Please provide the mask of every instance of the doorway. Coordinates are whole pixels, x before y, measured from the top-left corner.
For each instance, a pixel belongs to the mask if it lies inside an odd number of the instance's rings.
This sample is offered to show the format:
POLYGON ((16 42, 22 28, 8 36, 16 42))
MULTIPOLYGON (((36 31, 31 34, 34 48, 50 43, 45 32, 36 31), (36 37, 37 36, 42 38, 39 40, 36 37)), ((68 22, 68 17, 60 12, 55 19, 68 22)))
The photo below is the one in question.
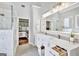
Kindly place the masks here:
POLYGON ((19 18, 19 45, 27 44, 29 41, 29 19, 19 18))

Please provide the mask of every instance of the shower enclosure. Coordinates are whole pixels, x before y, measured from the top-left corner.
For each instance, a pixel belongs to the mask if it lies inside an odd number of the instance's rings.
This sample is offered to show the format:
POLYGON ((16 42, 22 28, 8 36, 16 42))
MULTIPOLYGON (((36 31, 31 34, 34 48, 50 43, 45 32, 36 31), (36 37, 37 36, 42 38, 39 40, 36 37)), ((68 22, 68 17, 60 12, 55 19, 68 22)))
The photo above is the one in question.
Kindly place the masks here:
POLYGON ((15 49, 14 48, 14 43, 13 45, 14 39, 13 41, 14 37, 16 38, 14 35, 16 30, 14 28, 14 24, 13 26, 15 17, 13 17, 13 6, 12 5, 8 5, 1 2, 0 5, 0 56, 3 56, 1 55, 6 56, 12 56, 14 53, 15 49))

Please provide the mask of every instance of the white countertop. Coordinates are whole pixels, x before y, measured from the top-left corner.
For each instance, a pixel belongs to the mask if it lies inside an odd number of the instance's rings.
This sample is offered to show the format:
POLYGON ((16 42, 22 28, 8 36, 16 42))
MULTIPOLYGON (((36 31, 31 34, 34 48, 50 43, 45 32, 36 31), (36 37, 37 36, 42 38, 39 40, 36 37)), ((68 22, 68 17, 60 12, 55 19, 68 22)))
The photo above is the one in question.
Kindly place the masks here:
POLYGON ((53 46, 57 45, 65 49, 70 50, 74 49, 79 47, 79 43, 73 43, 66 40, 56 38, 56 37, 51 36, 40 33, 36 35, 41 36, 45 38, 46 37, 48 37, 50 41, 51 45, 51 49, 53 46), (54 43, 55 45, 53 45, 54 43))
POLYGON ((57 45, 68 50, 71 50, 79 47, 79 43, 75 43, 67 41, 62 39, 56 39, 58 38, 54 39, 55 40, 57 45))

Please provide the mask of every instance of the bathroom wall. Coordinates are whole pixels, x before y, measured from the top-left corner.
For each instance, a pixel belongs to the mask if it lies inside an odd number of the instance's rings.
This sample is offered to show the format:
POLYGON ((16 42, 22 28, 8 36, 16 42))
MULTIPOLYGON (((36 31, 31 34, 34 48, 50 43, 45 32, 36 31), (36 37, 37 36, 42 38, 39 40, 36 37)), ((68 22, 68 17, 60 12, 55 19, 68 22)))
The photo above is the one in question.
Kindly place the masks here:
POLYGON ((12 24, 11 17, 11 6, 4 4, 0 3, 0 29, 4 29, 3 30, 7 29, 11 29, 11 22, 12 24), (2 15, 1 16, 1 14, 2 14, 2 15))
POLYGON ((40 32, 40 22, 41 16, 40 11, 40 7, 38 6, 33 5, 32 7, 33 9, 33 31, 35 35, 37 33, 40 32))
POLYGON ((30 24, 31 22, 31 31, 32 29, 31 36, 32 34, 31 38, 30 43, 35 44, 35 34, 39 32, 40 32, 40 16, 41 18, 40 13, 40 7, 38 6, 33 5, 32 7, 31 5, 31 14, 30 12, 31 16, 30 18, 31 18, 30 24))

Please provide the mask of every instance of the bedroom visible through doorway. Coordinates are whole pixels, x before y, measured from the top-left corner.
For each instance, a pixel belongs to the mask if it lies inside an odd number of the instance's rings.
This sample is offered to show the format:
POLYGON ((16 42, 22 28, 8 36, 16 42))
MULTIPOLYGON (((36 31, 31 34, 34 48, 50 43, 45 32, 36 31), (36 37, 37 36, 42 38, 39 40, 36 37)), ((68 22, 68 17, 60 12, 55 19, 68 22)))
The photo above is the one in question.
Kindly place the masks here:
POLYGON ((27 44, 29 40, 28 37, 29 39, 29 19, 27 19, 19 18, 19 45, 27 44))

